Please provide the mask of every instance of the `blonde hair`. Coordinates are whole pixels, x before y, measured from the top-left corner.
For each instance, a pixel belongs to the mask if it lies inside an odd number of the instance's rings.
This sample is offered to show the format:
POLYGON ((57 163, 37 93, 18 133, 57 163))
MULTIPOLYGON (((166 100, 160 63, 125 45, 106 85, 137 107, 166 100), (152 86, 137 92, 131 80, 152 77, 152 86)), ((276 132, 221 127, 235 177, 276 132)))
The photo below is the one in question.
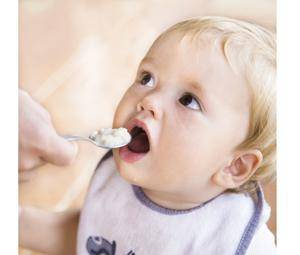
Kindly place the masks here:
POLYGON ((276 175, 276 93, 275 89, 276 71, 276 42, 274 33, 256 24, 234 19, 222 17, 202 17, 181 22, 173 26, 163 33, 157 40, 174 32, 179 32, 184 36, 188 35, 195 39, 204 33, 213 34, 216 39, 220 39, 224 54, 227 60, 234 70, 242 71, 248 83, 252 93, 252 102, 250 112, 250 124, 247 137, 236 149, 259 149, 263 155, 263 160, 260 166, 247 182, 238 188, 230 191, 240 192, 243 191, 254 191, 258 182, 264 183, 273 180, 276 175))

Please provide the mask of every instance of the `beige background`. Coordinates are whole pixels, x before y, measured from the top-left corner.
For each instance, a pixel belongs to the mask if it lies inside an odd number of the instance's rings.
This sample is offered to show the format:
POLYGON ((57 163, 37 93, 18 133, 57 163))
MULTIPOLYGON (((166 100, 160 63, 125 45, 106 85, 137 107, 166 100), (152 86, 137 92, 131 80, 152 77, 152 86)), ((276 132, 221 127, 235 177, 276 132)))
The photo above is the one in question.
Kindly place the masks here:
MULTIPOLYGON (((169 26, 180 20, 195 16, 206 15, 225 15, 250 19, 272 28, 275 23, 275 1, 268 0, 236 1, 238 0, 208 1, 195 0, 181 1, 104 0, 63 0, 22 0, 19 5, 20 11, 19 17, 20 27, 20 87, 26 90, 38 101, 46 107, 51 114, 54 125, 60 134, 79 134, 84 135, 101 127, 110 126, 115 108, 121 96, 133 80, 138 63, 156 36, 169 26)), ((94 147, 90 144, 80 143, 78 157, 72 166, 61 168, 50 165, 45 165, 39 168, 29 180, 20 184, 19 197, 21 205, 29 205, 52 210, 63 210, 73 207, 80 207, 90 178, 96 164, 105 151, 94 147)), ((276 228, 276 188, 274 184, 267 187, 266 196, 273 208, 269 226, 275 234, 276 228)), ((28 251, 20 250, 20 254, 34 254, 28 251)))

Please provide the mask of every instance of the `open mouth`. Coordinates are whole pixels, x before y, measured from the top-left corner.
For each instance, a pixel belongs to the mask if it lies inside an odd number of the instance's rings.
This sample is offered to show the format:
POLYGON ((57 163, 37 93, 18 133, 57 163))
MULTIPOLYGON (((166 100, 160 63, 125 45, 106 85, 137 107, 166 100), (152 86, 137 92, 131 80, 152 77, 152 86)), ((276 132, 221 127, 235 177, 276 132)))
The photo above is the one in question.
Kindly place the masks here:
POLYGON ((148 136, 144 129, 140 127, 136 126, 130 131, 130 133, 132 138, 130 143, 127 146, 130 151, 136 153, 146 153, 149 151, 150 147, 149 143, 148 136))
POLYGON ((119 154, 121 159, 129 164, 134 163, 140 160, 146 156, 150 150, 150 137, 145 123, 137 119, 134 119, 130 121, 126 127, 128 130, 131 136, 131 141, 128 145, 124 146, 119 149, 119 154))

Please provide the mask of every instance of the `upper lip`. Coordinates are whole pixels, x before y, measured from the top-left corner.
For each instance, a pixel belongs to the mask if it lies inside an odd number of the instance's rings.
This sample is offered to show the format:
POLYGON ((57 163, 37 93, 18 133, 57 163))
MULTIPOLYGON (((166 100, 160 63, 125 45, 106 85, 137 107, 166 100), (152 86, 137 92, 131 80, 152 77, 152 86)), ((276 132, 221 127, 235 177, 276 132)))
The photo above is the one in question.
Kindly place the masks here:
POLYGON ((131 120, 125 125, 125 127, 128 131, 130 133, 134 127, 139 127, 143 129, 147 135, 149 143, 149 147, 151 144, 150 142, 151 138, 150 134, 147 124, 145 122, 137 118, 135 118, 131 120))

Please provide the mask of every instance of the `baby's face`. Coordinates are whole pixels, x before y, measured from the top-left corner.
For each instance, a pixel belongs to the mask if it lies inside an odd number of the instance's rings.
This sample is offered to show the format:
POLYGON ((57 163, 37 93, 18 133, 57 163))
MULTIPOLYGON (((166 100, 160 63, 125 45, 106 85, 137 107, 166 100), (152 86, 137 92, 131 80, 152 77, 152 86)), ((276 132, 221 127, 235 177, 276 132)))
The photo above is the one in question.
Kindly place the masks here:
POLYGON ((126 126, 133 136, 133 142, 128 146, 114 150, 114 157, 121 175, 130 182, 144 188, 145 191, 161 194, 165 198, 175 198, 188 204, 198 204, 223 191, 221 187, 214 184, 212 176, 219 170, 227 165, 234 158, 234 148, 246 138, 249 122, 249 116, 250 94, 245 80, 233 71, 223 54, 220 43, 213 44, 205 35, 197 45, 187 37, 183 39, 176 34, 172 34, 154 44, 141 63, 139 67, 136 80, 126 92, 117 109, 114 120, 114 127, 126 126))

